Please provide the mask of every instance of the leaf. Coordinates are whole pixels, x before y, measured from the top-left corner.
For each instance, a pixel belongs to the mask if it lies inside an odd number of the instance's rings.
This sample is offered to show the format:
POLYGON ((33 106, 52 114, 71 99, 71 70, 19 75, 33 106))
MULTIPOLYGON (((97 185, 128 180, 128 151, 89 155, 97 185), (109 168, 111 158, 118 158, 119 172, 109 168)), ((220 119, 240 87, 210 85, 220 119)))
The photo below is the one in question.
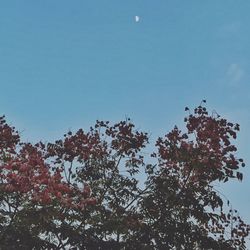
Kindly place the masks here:
POLYGON ((223 183, 224 181, 224 183, 228 181, 228 177, 225 177, 223 183))

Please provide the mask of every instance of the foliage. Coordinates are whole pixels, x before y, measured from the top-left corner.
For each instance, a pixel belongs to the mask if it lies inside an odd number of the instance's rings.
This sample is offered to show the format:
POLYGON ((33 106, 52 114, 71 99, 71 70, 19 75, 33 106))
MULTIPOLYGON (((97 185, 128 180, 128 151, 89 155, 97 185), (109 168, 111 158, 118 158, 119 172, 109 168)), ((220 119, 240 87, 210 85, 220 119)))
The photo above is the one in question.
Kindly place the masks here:
POLYGON ((187 107, 189 114, 185 119, 186 133, 176 127, 165 136, 156 139, 156 151, 146 158, 143 150, 149 142, 148 134, 137 130, 129 119, 112 125, 107 122, 99 121, 87 132, 80 129, 75 133, 69 132, 61 139, 53 143, 40 142, 34 145, 21 142, 19 134, 15 129, 7 124, 3 116, 0 120, 0 249, 239 249, 245 249, 245 239, 248 235, 250 228, 240 217, 237 211, 231 209, 230 204, 214 187, 216 182, 226 182, 233 178, 242 181, 243 176, 239 169, 244 166, 243 160, 236 157, 236 147, 232 144, 240 125, 231 123, 216 114, 209 115, 203 103, 191 113, 187 107), (142 172, 146 179, 142 186, 142 172))

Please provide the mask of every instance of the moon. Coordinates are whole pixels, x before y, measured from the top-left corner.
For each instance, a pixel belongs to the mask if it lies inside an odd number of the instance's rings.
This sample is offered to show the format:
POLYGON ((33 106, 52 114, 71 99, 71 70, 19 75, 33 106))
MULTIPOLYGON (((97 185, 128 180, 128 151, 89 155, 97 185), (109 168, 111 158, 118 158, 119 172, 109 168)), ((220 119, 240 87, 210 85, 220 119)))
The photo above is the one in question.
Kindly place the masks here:
POLYGON ((135 22, 139 22, 140 21, 140 17, 136 15, 135 18, 135 22))

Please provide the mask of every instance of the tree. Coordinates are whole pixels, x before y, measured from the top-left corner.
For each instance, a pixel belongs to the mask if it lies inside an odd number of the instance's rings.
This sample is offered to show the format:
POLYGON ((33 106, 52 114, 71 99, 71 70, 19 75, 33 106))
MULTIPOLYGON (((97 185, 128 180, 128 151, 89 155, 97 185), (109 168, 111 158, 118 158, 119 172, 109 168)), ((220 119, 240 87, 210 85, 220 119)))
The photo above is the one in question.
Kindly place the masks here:
POLYGON ((7 124, 4 117, 0 118, 0 249, 238 249, 245 249, 245 239, 248 235, 250 228, 231 207, 229 202, 213 187, 216 182, 226 182, 233 178, 242 181, 243 176, 239 169, 244 166, 243 160, 236 157, 236 147, 232 144, 240 125, 231 123, 215 114, 209 115, 203 103, 192 113, 186 108, 189 113, 185 120, 187 132, 182 132, 176 127, 165 136, 156 140, 156 151, 145 159, 144 149, 149 142, 148 134, 137 130, 129 119, 110 125, 109 122, 99 121, 87 133, 80 128, 76 133, 68 132, 63 138, 52 143, 39 142, 35 145, 21 142, 19 134, 15 129, 7 124), (147 178, 143 186, 140 182, 142 171, 147 178))

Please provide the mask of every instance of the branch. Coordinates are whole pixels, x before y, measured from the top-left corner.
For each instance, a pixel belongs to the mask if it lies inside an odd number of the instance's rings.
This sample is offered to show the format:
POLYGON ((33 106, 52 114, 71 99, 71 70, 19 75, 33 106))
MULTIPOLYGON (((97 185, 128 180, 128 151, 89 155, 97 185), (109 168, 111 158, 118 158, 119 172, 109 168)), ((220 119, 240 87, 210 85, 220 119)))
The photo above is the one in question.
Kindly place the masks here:
MULTIPOLYGON (((154 183, 153 181, 152 183, 148 185, 145 189, 140 192, 139 193, 139 194, 135 196, 133 200, 124 208, 124 210, 125 212, 127 208, 131 205, 142 195, 150 188, 151 188, 151 187, 154 183)), ((158 178, 162 176, 163 174, 163 172, 161 172, 159 176, 158 176, 154 178, 158 178)), ((154 165, 154 166, 155 167, 157 164, 154 165)))

